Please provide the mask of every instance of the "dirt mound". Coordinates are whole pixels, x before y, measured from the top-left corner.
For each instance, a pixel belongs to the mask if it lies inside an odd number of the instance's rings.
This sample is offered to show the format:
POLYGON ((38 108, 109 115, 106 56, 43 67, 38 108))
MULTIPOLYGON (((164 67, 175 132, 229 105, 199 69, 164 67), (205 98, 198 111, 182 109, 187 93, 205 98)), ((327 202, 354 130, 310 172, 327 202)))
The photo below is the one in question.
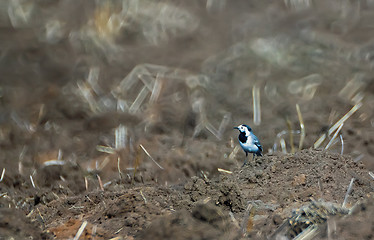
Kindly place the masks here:
POLYGON ((354 178, 352 191, 348 196, 347 207, 363 199, 374 189, 373 182, 362 164, 353 162, 352 158, 338 154, 315 150, 304 150, 293 154, 275 154, 257 158, 244 167, 235 170, 231 173, 223 173, 210 179, 206 176, 193 177, 184 185, 161 186, 138 183, 134 185, 124 184, 120 181, 114 182, 105 187, 104 191, 89 191, 81 193, 64 195, 60 192, 56 192, 51 199, 47 198, 47 194, 40 194, 40 200, 35 204, 37 209, 30 214, 31 219, 40 223, 43 230, 48 230, 57 237, 62 227, 72 226, 74 233, 83 221, 89 221, 87 227, 94 228, 96 236, 101 236, 105 238, 117 236, 137 236, 144 239, 156 236, 160 239, 194 237, 198 239, 211 238, 224 235, 227 240, 244 233, 249 236, 261 238, 271 235, 283 221, 290 217, 293 209, 299 208, 314 199, 342 204, 350 182, 354 178), (80 223, 70 223, 73 218, 80 223), (232 224, 232 228, 226 228, 226 224, 232 224))
POLYGON ((259 158, 242 169, 238 170, 238 174, 234 175, 243 192, 247 193, 250 199, 255 199, 270 202, 286 203, 284 205, 295 204, 308 201, 312 198, 335 202, 342 202, 349 186, 351 179, 356 178, 352 189, 354 189, 349 199, 354 203, 358 200, 362 199, 368 193, 374 189, 374 183, 370 177, 365 167, 362 163, 355 163, 351 157, 338 154, 310 149, 301 151, 294 154, 280 154, 259 158))
POLYGON ((358 201, 366 198, 369 193, 374 191, 374 184, 363 164, 354 162, 351 157, 315 150, 304 150, 293 154, 283 154, 269 155, 259 158, 240 169, 235 170, 232 174, 223 174, 216 178, 209 180, 202 178, 192 178, 185 186, 185 192, 192 202, 211 201, 226 210, 234 213, 240 219, 245 219, 248 215, 247 206, 253 207, 255 212, 253 217, 255 226, 249 236, 265 236, 273 232, 282 221, 291 215, 292 209, 297 209, 313 200, 317 200, 342 204, 352 178, 354 178, 353 189, 348 196, 346 206, 351 206, 358 201))

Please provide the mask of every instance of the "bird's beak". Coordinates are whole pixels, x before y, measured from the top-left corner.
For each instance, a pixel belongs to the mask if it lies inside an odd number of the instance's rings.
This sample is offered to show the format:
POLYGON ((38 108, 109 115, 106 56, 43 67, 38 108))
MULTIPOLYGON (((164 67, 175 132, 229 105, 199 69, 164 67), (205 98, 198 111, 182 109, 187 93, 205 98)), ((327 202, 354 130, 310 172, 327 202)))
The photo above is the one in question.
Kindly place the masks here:
POLYGON ((237 127, 232 128, 234 129, 238 129, 239 131, 239 128, 237 127))

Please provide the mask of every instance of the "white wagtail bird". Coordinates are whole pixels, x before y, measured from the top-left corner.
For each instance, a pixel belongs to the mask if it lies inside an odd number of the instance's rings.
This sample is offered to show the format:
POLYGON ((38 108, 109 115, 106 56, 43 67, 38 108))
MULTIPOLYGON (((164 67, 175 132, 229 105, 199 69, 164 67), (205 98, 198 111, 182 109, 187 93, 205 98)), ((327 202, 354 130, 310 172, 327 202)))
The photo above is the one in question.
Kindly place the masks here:
POLYGON ((240 133, 238 137, 240 145, 246 154, 246 158, 244 162, 243 166, 247 164, 247 161, 248 153, 252 153, 253 155, 253 160, 257 154, 257 156, 262 156, 262 150, 263 150, 260 142, 256 136, 252 133, 252 129, 247 125, 243 124, 236 127, 234 127, 234 129, 238 129, 240 133))

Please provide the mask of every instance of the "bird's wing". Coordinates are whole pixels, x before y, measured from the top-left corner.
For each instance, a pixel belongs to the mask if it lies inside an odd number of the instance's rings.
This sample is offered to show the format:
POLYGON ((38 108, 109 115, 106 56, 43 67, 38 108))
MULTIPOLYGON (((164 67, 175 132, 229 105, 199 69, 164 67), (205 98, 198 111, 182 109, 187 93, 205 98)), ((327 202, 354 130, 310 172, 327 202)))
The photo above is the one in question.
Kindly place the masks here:
POLYGON ((254 135, 253 136, 253 143, 259 148, 262 153, 263 150, 261 144, 257 137, 254 135))

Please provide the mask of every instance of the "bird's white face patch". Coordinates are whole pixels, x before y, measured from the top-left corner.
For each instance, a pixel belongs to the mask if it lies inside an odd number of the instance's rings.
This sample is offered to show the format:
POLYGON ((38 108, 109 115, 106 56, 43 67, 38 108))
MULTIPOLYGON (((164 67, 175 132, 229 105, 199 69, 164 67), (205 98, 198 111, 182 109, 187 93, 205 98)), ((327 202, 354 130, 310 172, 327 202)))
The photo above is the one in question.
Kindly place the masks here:
POLYGON ((247 127, 243 125, 239 125, 238 128, 240 132, 245 132, 245 135, 248 136, 250 135, 250 133, 247 127))

